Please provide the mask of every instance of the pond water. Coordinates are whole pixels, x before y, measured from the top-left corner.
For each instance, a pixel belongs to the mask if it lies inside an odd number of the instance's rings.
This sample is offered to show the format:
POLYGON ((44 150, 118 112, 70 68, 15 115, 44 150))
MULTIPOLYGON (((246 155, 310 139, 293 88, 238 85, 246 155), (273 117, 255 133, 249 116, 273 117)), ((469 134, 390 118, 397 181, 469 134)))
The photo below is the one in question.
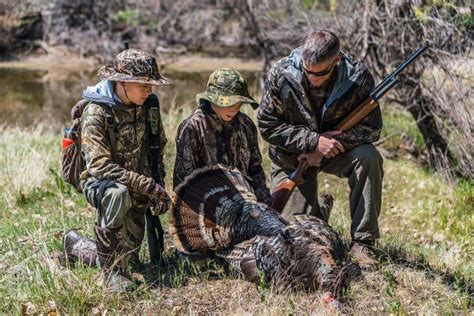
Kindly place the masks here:
MULTIPOLYGON (((81 97, 82 92, 86 86, 93 85, 98 82, 96 75, 96 68, 89 69, 77 70, 63 69, 57 69, 49 71, 43 70, 35 70, 16 68, 0 68, 0 125, 27 127, 39 124, 47 124, 55 129, 59 130, 69 121, 71 108, 81 97)), ((154 92, 159 96, 162 109, 166 113, 172 106, 179 107, 195 107, 194 99, 196 94, 204 91, 209 76, 212 71, 189 72, 168 72, 164 69, 163 74, 172 81, 173 85, 154 88, 154 92)), ((249 84, 249 91, 255 98, 259 93, 259 72, 241 71, 249 84)))

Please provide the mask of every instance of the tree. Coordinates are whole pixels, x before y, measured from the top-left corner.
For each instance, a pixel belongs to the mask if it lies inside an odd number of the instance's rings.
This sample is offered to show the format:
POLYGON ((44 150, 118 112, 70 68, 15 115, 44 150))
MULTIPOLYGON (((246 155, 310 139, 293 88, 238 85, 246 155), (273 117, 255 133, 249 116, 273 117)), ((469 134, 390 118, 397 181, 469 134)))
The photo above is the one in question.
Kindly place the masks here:
POLYGON ((429 157, 429 165, 450 178, 453 174, 472 179, 474 175, 472 163, 473 144, 472 133, 473 104, 470 96, 469 81, 463 80, 462 63, 472 63, 469 55, 472 41, 472 20, 470 11, 446 1, 439 1, 417 5, 410 1, 392 1, 384 0, 372 1, 366 0, 354 3, 347 11, 352 13, 350 19, 337 18, 339 33, 344 37, 344 41, 356 55, 361 56, 369 67, 380 78, 386 75, 412 51, 424 44, 429 45, 430 49, 421 59, 407 69, 400 77, 400 83, 387 100, 399 104, 411 113, 425 141, 429 157))

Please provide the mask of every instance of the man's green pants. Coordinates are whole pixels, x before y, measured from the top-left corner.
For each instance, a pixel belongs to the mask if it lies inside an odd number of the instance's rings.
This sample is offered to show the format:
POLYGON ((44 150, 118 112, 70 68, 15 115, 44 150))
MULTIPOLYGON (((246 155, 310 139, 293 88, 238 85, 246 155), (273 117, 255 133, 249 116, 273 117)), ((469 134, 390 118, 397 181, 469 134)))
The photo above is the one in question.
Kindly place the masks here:
MULTIPOLYGON (((347 178, 350 189, 350 209, 352 222, 351 227, 352 240, 367 241, 379 238, 378 217, 380 213, 383 175, 383 159, 376 149, 372 144, 363 144, 326 161, 320 171, 342 177, 347 178)), ((289 220, 293 220, 293 215, 300 214, 309 214, 328 221, 330 215, 320 207, 318 202, 317 181, 318 169, 314 167, 309 167, 305 175, 305 182, 295 188, 282 213, 283 217, 289 220)), ((272 193, 277 184, 288 178, 294 170, 283 169, 272 163, 272 193)))

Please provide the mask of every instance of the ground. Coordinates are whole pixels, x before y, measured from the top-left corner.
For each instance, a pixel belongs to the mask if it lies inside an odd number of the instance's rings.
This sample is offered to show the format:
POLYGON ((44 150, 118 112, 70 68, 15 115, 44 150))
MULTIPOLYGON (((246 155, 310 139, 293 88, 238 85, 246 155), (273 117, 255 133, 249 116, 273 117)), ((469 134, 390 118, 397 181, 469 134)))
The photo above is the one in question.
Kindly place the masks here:
MULTIPOLYGON (((45 125, 28 128, 2 128, 0 135, 0 310, 4 313, 38 312, 43 314, 55 308, 60 313, 88 314, 121 313, 173 313, 292 314, 334 314, 333 310, 321 304, 319 292, 312 293, 267 287, 263 284, 257 286, 225 273, 220 266, 196 267, 180 262, 161 273, 152 282, 148 281, 135 292, 121 295, 110 294, 100 283, 100 270, 78 266, 66 270, 51 255, 61 249, 61 237, 64 231, 71 228, 80 228, 82 233, 91 237, 95 213, 87 207, 84 198, 63 182, 59 174, 60 158, 60 133, 45 125)), ((360 314, 406 314, 410 313, 431 314, 473 314, 474 250, 473 185, 470 181, 448 182, 426 168, 400 148, 403 140, 410 139, 415 147, 419 146, 416 129, 405 112, 384 108, 385 122, 381 148, 386 154, 382 213, 380 219, 382 237, 378 245, 384 254, 379 270, 364 273, 363 278, 354 283, 347 294, 345 312, 360 314)), ((335 206, 330 222, 347 240, 349 236, 348 189, 345 180, 323 175, 320 182, 321 188, 335 194, 335 206)), ((169 186, 174 159, 174 138, 177 125, 192 109, 172 109, 165 117, 165 124, 170 141, 166 151, 166 158, 169 186)), ((167 253, 171 257, 173 244, 167 239, 167 253)), ((265 153, 265 169, 269 170, 269 159, 265 153)), ((142 254, 145 261, 147 255, 143 246, 142 254)), ((266 153, 266 147, 261 141, 262 151, 266 153)), ((166 224, 166 215, 161 221, 166 224)))

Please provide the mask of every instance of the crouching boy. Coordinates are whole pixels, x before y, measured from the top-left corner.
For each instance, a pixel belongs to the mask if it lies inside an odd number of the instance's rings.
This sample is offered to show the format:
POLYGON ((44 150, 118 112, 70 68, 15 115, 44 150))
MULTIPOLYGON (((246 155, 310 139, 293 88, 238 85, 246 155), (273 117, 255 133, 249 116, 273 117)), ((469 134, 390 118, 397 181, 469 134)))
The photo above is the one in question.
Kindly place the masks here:
POLYGON ((98 257, 105 276, 105 284, 113 291, 128 290, 134 285, 129 274, 138 264, 138 255, 145 231, 145 213, 151 207, 159 214, 166 212, 170 204, 170 200, 164 189, 164 179, 163 148, 166 142, 160 117, 158 99, 152 92, 152 87, 171 83, 167 79, 160 75, 155 57, 147 53, 134 49, 127 49, 116 56, 114 63, 103 67, 99 70, 99 76, 102 80, 95 86, 86 88, 82 96, 88 102, 82 115, 81 132, 81 154, 85 162, 85 170, 82 172, 80 186, 89 204, 97 209, 97 220, 95 228, 96 242, 86 239, 73 230, 65 234, 64 243, 67 256, 93 261, 94 256, 98 257), (150 147, 150 142, 157 143, 158 138, 158 145, 150 147))

